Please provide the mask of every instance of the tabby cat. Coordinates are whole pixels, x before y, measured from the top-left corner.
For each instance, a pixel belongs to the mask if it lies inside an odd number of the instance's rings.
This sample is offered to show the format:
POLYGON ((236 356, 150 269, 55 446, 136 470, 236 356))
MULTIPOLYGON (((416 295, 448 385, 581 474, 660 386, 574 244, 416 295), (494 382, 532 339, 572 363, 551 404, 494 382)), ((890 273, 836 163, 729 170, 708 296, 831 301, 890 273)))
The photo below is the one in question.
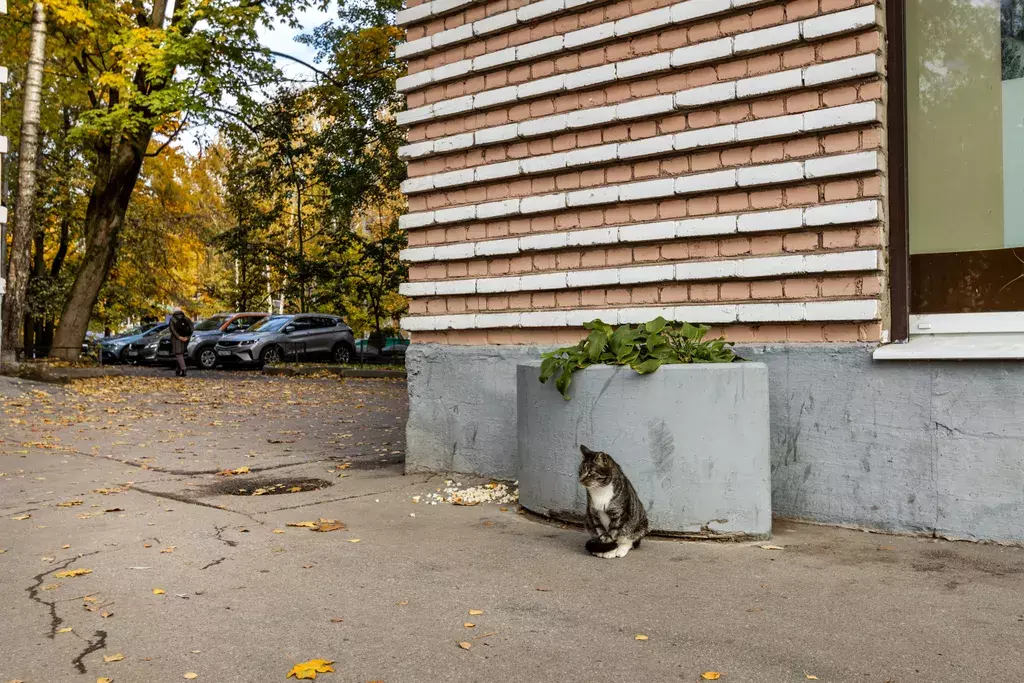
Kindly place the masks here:
POLYGON ((581 444, 580 449, 583 456, 579 471, 579 481, 587 490, 587 527, 593 536, 586 544, 586 549, 595 556, 608 559, 624 557, 631 549, 638 548, 643 537, 649 533, 648 520, 645 509, 634 488, 617 463, 606 453, 593 451, 581 444))

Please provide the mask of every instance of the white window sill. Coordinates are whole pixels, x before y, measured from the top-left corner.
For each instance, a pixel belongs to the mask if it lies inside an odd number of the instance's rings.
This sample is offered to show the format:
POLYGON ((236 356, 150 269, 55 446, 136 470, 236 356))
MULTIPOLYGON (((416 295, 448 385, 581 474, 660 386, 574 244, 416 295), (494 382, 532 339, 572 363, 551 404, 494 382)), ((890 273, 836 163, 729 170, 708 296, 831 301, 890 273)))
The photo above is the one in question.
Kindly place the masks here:
POLYGON ((882 345, 873 352, 874 360, 943 360, 1024 359, 1024 333, 1004 333, 915 335, 906 343, 882 345))

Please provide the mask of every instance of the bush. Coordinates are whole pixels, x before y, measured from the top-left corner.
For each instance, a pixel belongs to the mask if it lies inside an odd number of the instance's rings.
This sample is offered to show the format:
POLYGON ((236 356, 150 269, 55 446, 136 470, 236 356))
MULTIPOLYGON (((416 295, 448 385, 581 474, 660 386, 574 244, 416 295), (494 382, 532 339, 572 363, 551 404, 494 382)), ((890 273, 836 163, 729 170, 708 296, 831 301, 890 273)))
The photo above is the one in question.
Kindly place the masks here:
POLYGON ((623 325, 615 329, 598 319, 584 325, 591 333, 576 345, 562 348, 543 354, 540 379, 543 384, 554 376, 556 387, 567 400, 573 373, 594 364, 628 365, 640 374, 648 374, 665 364, 696 363, 725 363, 741 360, 732 349, 732 344, 721 337, 709 340, 704 339, 710 326, 685 323, 669 323, 661 316, 654 320, 637 326, 623 325))

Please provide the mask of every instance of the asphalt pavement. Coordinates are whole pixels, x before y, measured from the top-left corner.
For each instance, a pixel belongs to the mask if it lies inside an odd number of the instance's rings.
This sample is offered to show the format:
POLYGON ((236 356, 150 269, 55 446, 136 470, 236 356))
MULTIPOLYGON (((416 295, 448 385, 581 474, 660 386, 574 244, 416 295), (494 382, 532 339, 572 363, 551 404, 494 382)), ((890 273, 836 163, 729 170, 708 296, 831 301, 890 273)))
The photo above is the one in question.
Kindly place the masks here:
MULTIPOLYGON (((866 683, 1024 681, 1024 550, 778 522, 771 543, 649 541, 623 559, 601 560, 583 553, 584 532, 523 515, 515 504, 429 505, 425 496, 446 489, 445 476, 403 475, 405 384, 399 380, 264 377, 256 373, 211 372, 181 380, 154 374, 79 382, 63 387, 0 380, 0 681, 153 683, 185 680, 239 682, 285 681, 291 667, 316 658, 333 661, 333 672, 318 674, 316 681, 450 681, 698 681, 713 671, 725 682, 862 681, 866 683)), ((461 489, 487 481, 456 476, 461 489)))

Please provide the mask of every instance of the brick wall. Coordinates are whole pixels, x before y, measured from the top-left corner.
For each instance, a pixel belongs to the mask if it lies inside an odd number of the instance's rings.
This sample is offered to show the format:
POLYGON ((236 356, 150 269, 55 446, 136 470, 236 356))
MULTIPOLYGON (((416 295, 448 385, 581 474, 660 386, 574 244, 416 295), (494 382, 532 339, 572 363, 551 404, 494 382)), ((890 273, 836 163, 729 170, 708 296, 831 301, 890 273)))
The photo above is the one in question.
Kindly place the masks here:
POLYGON ((410 67, 399 83, 409 107, 398 119, 408 130, 407 214, 400 223, 408 232, 409 281, 401 289, 412 301, 403 325, 419 341, 465 344, 563 343, 579 340, 584 322, 599 317, 609 323, 640 322, 657 317, 708 323, 734 341, 879 341, 885 307, 884 255, 884 70, 882 9, 874 0, 639 0, 612 2, 577 0, 506 1, 436 0, 413 5, 398 15, 409 36, 398 52, 410 67))

